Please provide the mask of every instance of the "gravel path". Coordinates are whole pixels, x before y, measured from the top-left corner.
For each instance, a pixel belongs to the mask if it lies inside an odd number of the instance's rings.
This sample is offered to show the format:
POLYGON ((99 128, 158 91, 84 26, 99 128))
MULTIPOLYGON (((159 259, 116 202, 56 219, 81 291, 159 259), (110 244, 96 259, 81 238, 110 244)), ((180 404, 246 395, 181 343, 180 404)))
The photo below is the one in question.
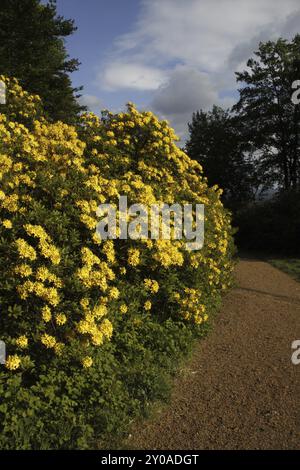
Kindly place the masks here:
POLYGON ((175 382, 171 403, 156 414, 154 418, 136 426, 128 441, 128 446, 135 449, 294 449, 300 449, 300 365, 296 366, 291 363, 291 343, 300 337, 300 284, 267 263, 250 260, 239 261, 236 271, 238 286, 225 297, 222 310, 217 317, 212 331, 206 339, 200 341, 195 350, 192 358, 180 373, 175 382))

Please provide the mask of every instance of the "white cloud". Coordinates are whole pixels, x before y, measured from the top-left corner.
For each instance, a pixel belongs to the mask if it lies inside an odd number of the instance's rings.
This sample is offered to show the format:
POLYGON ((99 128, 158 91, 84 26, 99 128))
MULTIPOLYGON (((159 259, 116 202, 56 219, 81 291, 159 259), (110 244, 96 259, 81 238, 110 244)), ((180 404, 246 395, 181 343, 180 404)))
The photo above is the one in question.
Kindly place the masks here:
POLYGON ((103 103, 101 99, 98 97, 94 95, 87 94, 83 94, 80 98, 79 100, 81 105, 86 106, 90 109, 100 108, 103 107, 103 103))
POLYGON ((122 88, 142 90, 155 90, 164 82, 165 78, 164 72, 158 68, 148 66, 143 64, 133 63, 125 63, 121 62, 113 62, 108 64, 103 73, 98 74, 103 87, 103 88, 109 91, 113 91, 122 88))
POLYGON ((222 106, 226 108, 233 106, 234 100, 230 98, 220 98, 216 87, 214 86, 209 74, 200 72, 192 68, 185 66, 178 66, 171 74, 169 80, 155 92, 151 105, 154 111, 171 121, 171 122, 178 132, 179 136, 183 138, 186 134, 188 121, 191 121, 192 113, 200 109, 208 110, 215 104, 222 106))
POLYGON ((142 0, 140 15, 132 31, 117 38, 111 56, 103 66, 98 78, 103 88, 114 91, 125 89, 152 91, 152 107, 170 120, 174 126, 182 130, 187 121, 191 119, 191 113, 201 107, 205 109, 213 104, 230 105, 232 100, 230 96, 236 89, 234 71, 242 69, 246 61, 257 47, 260 40, 275 39, 281 35, 289 38, 297 32, 300 14, 300 0, 142 0), (223 95, 229 95, 227 99, 220 99, 223 95))
POLYGON ((239 42, 252 37, 271 25, 279 32, 282 25, 288 15, 300 8, 299 0, 233 0, 145 0, 143 4, 141 15, 133 32, 124 35, 119 38, 117 43, 122 53, 130 51, 138 57, 165 60, 179 60, 187 64, 213 71, 218 70, 222 65, 233 49, 239 42))
POLYGON ((165 115, 183 113, 188 112, 192 109, 202 108, 205 109, 209 108, 214 102, 218 100, 218 92, 215 90, 207 73, 197 72, 199 71, 183 66, 179 66, 171 74, 167 83, 160 87, 154 95, 153 103, 153 107, 165 115))

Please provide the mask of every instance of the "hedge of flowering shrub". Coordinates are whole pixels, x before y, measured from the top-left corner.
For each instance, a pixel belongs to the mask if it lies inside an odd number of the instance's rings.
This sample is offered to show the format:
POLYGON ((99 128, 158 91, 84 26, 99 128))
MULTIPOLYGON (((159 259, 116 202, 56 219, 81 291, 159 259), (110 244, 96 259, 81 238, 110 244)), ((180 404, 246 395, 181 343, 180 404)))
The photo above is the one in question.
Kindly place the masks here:
POLYGON ((175 145, 176 136, 165 121, 160 121, 150 112, 139 112, 130 103, 125 113, 113 114, 105 111, 101 118, 91 114, 82 115, 76 128, 59 122, 46 122, 39 97, 28 95, 15 81, 2 78, 7 83, 7 104, 0 107, 0 337, 6 343, 7 357, 5 365, 0 365, 0 447, 6 449, 86 448, 113 442, 124 430, 132 418, 145 411, 150 400, 164 398, 169 376, 182 356, 188 351, 193 338, 204 333, 209 317, 219 302, 221 292, 229 287, 232 267, 231 257, 233 248, 229 216, 220 202, 220 191, 217 187, 209 188, 200 166, 175 145), (205 242, 202 250, 186 251, 185 240, 101 240, 96 233, 98 205, 108 202, 118 204, 119 195, 127 195, 129 205, 138 202, 147 205, 158 203, 201 203, 205 205, 205 242))

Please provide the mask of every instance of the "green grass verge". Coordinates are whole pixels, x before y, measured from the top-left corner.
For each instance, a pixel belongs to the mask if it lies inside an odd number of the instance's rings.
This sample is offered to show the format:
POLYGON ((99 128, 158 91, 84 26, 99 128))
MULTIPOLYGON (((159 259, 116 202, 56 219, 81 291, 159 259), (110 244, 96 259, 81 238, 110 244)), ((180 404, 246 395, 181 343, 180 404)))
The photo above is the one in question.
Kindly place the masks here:
POLYGON ((283 271, 288 274, 295 279, 299 281, 300 281, 300 259, 292 259, 286 258, 288 259, 272 259, 268 261, 275 267, 283 271))

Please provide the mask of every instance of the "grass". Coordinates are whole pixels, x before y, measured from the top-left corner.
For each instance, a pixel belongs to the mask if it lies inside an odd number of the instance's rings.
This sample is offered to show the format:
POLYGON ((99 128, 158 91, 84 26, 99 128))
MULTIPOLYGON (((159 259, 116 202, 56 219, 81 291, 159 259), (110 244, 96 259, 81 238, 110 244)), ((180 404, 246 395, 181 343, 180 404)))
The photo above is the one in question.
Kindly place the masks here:
POLYGON ((299 281, 300 281, 300 259, 292 258, 293 259, 288 258, 284 259, 272 259, 268 261, 275 267, 283 271, 288 274, 295 279, 299 281))

